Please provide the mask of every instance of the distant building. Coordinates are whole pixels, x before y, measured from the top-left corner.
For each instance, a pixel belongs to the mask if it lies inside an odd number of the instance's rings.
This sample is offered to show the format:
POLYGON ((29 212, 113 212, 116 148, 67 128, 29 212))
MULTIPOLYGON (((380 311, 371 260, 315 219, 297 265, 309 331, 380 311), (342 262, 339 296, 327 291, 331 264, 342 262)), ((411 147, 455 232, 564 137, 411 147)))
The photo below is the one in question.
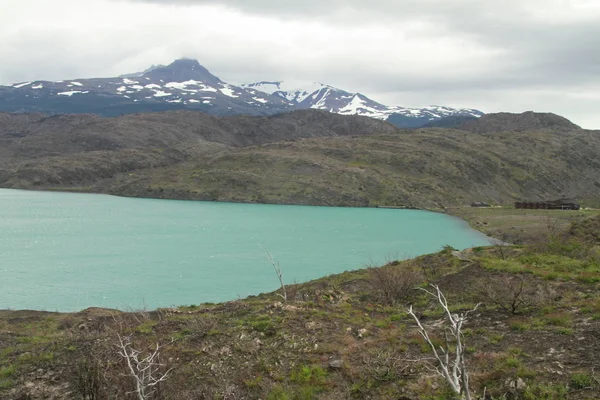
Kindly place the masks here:
POLYGON ((580 205, 576 202, 572 200, 565 199, 556 200, 535 202, 515 202, 515 209, 535 209, 558 210, 580 210, 580 205))
POLYGON ((472 204, 471 202, 471 207, 490 207, 490 204, 483 202, 473 202, 472 204))

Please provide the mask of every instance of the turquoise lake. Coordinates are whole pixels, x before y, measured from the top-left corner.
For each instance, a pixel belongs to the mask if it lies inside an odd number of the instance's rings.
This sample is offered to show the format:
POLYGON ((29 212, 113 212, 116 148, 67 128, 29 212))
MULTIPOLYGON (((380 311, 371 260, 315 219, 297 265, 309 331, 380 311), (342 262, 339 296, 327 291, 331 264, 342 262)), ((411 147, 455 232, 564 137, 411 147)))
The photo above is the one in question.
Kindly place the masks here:
POLYGON ((383 262, 387 259, 403 258, 439 251, 446 243, 460 249, 489 244, 487 237, 471 228, 463 221, 446 215, 423 211, 407 210, 262 205, 122 198, 104 195, 24 191, 0 189, 0 309, 29 309, 53 311, 78 311, 92 306, 129 310, 226 301, 276 289, 280 285, 261 245, 265 247, 279 263, 286 283, 299 282, 383 262))

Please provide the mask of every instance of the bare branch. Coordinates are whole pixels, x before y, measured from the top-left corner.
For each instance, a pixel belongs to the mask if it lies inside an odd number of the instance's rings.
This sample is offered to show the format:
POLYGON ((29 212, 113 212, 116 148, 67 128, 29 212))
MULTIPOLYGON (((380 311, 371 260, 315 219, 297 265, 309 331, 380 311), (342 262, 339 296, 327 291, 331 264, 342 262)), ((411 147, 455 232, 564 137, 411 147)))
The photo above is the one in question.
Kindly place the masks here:
POLYGON ((268 261, 272 264, 273 267, 280 282, 281 287, 283 294, 277 294, 285 301, 283 302, 287 302, 287 292, 286 287, 284 283, 283 276, 281 271, 279 262, 273 259, 272 255, 270 253, 267 248, 263 245, 261 245, 262 249, 266 252, 268 261))
POLYGON ((420 289, 437 300, 438 304, 444 309, 445 318, 450 325, 445 332, 445 348, 440 346, 439 352, 430 337, 427 331, 413 310, 412 305, 407 309, 408 314, 412 316, 416 323, 420 334, 431 348, 438 365, 437 373, 445 379, 455 393, 460 395, 467 400, 471 400, 469 388, 469 378, 464 357, 465 353, 464 336, 462 333, 462 328, 467 319, 468 315, 476 310, 480 304, 478 304, 471 310, 465 312, 453 314, 450 310, 445 296, 440 289, 439 286, 431 285, 435 292, 420 287, 420 289), (448 332, 454 341, 454 354, 451 361, 452 345, 448 332))
POLYGON ((156 344, 155 349, 150 353, 140 360, 141 351, 137 350, 132 347, 132 343, 131 336, 122 336, 118 333, 118 354, 126 361, 129 373, 134 380, 137 388, 134 392, 137 396, 139 400, 144 400, 151 399, 153 395, 157 392, 157 386, 166 380, 173 369, 171 368, 161 374, 160 369, 165 366, 160 363, 160 351, 166 346, 173 343, 174 339, 163 345, 156 344))

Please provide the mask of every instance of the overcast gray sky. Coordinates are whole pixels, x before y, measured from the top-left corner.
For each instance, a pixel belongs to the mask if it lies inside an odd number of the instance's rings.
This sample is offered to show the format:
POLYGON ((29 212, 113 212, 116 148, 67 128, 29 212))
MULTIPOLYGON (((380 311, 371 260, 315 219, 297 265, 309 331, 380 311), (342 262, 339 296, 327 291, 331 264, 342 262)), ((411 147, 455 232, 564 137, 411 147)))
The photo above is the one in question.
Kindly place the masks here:
POLYGON ((478 108, 485 112, 530 110, 556 112, 587 128, 600 129, 600 0, 203 0, 0 0, 0 84, 42 79, 49 80, 109 76, 142 70, 153 64, 167 64, 180 57, 193 57, 223 80, 234 83, 268 80, 319 81, 350 91, 359 91, 379 102, 391 105, 420 106, 432 104, 478 108))

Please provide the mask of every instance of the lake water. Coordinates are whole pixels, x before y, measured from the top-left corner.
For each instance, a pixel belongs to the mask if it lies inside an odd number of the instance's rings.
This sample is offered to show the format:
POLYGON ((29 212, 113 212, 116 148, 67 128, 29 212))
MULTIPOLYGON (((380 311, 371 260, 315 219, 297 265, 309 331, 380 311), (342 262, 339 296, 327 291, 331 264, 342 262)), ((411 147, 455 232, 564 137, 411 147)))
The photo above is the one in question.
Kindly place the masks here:
POLYGON ((261 245, 265 247, 280 264, 286 283, 300 282, 340 272, 361 268, 370 263, 383 263, 386 258, 414 256, 437 251, 446 243, 460 249, 489 243, 486 237, 458 219, 441 214, 411 210, 260 205, 122 198, 103 195, 24 191, 0 189, 0 309, 30 309, 54 311, 77 311, 91 306, 124 309, 151 308, 230 300, 277 289, 278 281, 261 245))

